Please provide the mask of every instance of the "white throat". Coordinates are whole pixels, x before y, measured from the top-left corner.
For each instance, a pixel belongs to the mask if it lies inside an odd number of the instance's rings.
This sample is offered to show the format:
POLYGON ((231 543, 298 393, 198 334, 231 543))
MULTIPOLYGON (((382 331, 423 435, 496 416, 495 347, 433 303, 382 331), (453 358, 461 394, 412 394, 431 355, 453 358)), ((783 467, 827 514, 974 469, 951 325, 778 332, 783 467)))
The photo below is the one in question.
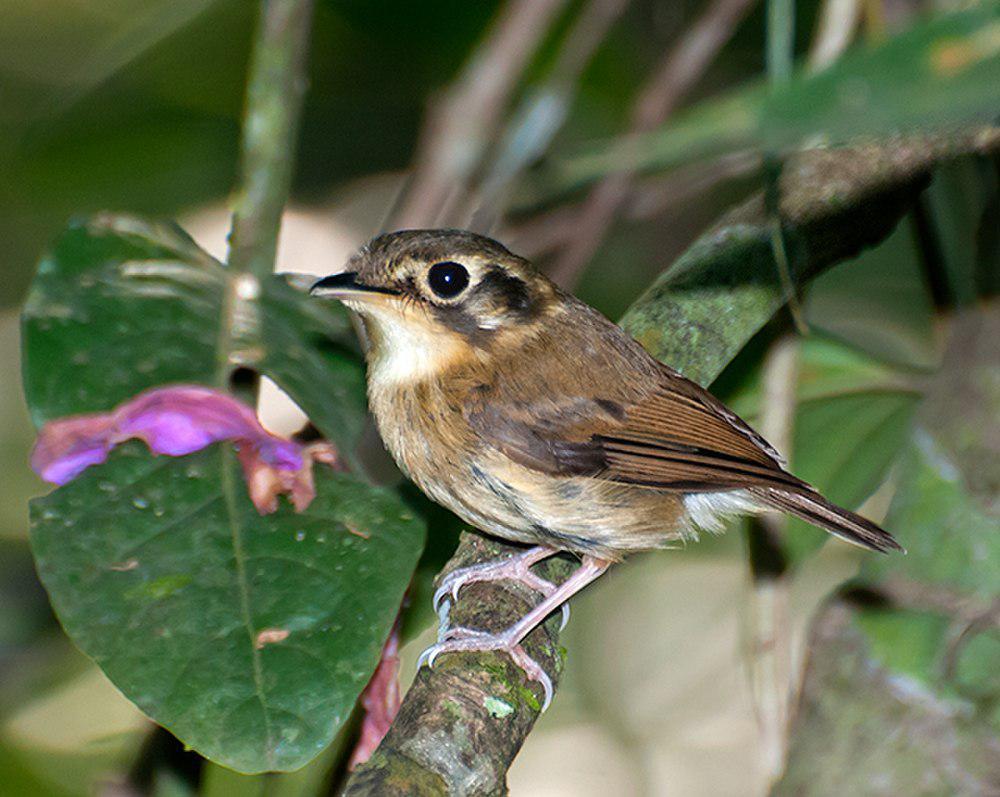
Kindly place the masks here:
POLYGON ((369 337, 368 365, 370 382, 381 385, 392 385, 411 382, 432 376, 452 362, 457 352, 458 343, 451 335, 436 330, 430 325, 403 319, 395 309, 374 307, 370 305, 363 307, 363 317, 369 337))

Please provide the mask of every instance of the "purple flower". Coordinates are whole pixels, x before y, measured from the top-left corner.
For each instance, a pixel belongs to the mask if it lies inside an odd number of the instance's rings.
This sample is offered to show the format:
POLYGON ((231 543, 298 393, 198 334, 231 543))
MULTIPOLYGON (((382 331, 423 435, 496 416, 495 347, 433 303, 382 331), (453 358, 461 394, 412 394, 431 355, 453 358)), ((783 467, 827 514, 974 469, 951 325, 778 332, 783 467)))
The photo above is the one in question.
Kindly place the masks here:
POLYGON ((270 434, 261 426, 253 409, 224 392, 198 385, 175 385, 148 390, 118 406, 112 412, 72 416, 47 423, 42 429, 31 456, 31 466, 46 481, 59 485, 65 484, 92 465, 104 462, 115 446, 129 439, 142 439, 153 453, 179 456, 191 453, 218 441, 229 440, 236 443, 252 500, 261 513, 276 511, 278 494, 288 493, 299 512, 315 497, 311 467, 314 460, 337 466, 336 452, 328 443, 305 445, 270 434))

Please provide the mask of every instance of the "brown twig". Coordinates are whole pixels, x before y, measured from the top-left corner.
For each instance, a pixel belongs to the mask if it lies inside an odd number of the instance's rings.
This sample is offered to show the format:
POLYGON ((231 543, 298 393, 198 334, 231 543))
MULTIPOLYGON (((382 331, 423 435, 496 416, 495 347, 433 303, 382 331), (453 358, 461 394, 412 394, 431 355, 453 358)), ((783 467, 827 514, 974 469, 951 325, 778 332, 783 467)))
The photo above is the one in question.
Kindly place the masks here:
POLYGON ((419 144, 415 170, 405 195, 389 226, 394 229, 447 224, 447 207, 465 192, 467 181, 478 165, 505 108, 523 72, 556 15, 567 0, 514 0, 504 6, 492 32, 473 54, 456 82, 430 110, 419 144))
POLYGON ((819 71, 833 64, 850 44, 857 30, 862 14, 862 0, 825 0, 821 8, 808 56, 808 65, 811 70, 819 71))
MULTIPOLYGON (((725 154, 708 163, 702 162, 680 167, 667 173, 635 178, 630 195, 619 211, 620 217, 632 221, 646 220, 660 216, 669 209, 682 206, 725 181, 745 177, 758 171, 761 163, 760 155, 749 150, 725 154)), ((576 235, 582 203, 562 205, 546 213, 536 214, 504 230, 504 240, 509 242, 517 252, 531 259, 538 259, 567 245, 576 235)))
MULTIPOLYGON (((623 144, 626 148, 643 134, 662 124, 690 91, 754 4, 755 0, 715 0, 684 35, 678 44, 667 53, 641 92, 632 109, 630 129, 623 144)), ((571 287, 604 239, 620 208, 630 193, 633 177, 632 171, 622 171, 607 175, 590 193, 578 218, 577 233, 552 267, 550 275, 557 283, 571 287)))

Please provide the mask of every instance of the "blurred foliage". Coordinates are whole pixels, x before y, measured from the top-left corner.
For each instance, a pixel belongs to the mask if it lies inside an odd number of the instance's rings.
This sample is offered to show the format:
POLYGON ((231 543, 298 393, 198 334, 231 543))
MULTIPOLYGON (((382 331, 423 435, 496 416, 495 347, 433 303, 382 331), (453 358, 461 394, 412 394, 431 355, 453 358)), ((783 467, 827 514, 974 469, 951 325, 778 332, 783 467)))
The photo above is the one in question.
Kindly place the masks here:
POLYGON ((927 132, 960 130, 993 122, 1000 99, 1000 60, 997 41, 1000 36, 1000 11, 995 3, 982 3, 964 11, 919 23, 904 33, 873 46, 856 48, 828 69, 810 75, 802 73, 772 90, 760 84, 700 105, 656 133, 649 134, 641 140, 602 146, 597 155, 573 157, 558 165, 552 180, 559 187, 572 186, 617 169, 665 168, 693 158, 710 156, 729 149, 754 145, 769 151, 786 149, 817 138, 828 144, 840 144, 866 136, 885 136, 916 128, 927 132))
MULTIPOLYGON (((844 793, 887 782, 885 793, 972 793, 997 781, 985 757, 997 732, 996 630, 981 618, 904 601, 899 579, 925 598, 942 590, 965 606, 989 605, 1000 583, 994 446, 996 370, 969 364, 995 332, 980 331, 943 350, 943 319, 993 294, 1000 283, 996 153, 969 125, 995 121, 1000 102, 997 4, 966 4, 958 14, 915 13, 917 3, 824 72, 800 71, 780 90, 764 87, 764 10, 755 10, 702 78, 688 107, 633 149, 619 143, 637 87, 706 3, 635 0, 601 45, 548 152, 512 196, 519 217, 573 196, 573 189, 638 162, 644 171, 666 170, 742 146, 787 150, 819 140, 858 146, 854 180, 814 165, 836 162, 836 148, 791 156, 778 179, 784 236, 810 328, 800 347, 790 465, 840 502, 855 507, 873 493, 893 497, 886 524, 910 550, 908 557, 867 558, 860 578, 876 605, 832 604, 816 625, 785 778, 775 793, 844 793), (918 137, 854 141, 917 128, 918 137)), ((98 783, 142 782, 147 794, 316 795, 326 789, 349 741, 351 708, 372 667, 423 543, 422 520, 434 531, 414 582, 405 633, 414 634, 430 622, 428 585, 454 546, 455 519, 409 492, 321 475, 320 498, 306 515, 255 516, 225 452, 213 450, 182 461, 151 460, 136 446, 37 503, 33 545, 53 604, 71 636, 109 674, 124 696, 61 638, 26 549, 25 502, 40 486, 24 465, 32 431, 11 378, 0 387, 0 455, 6 478, 0 520, 0 779, 11 794, 84 795, 98 783), (229 741, 219 736, 220 716, 247 694, 257 653, 263 654, 267 710, 291 736, 295 713, 328 723, 302 731, 271 763, 297 767, 343 732, 310 766, 285 776, 243 776, 170 746, 154 754, 148 724, 126 698, 218 761, 251 771, 263 769, 258 723, 228 723, 229 741), (252 586, 254 626, 313 628, 297 662, 243 641, 211 656, 231 628, 244 629, 234 596, 252 586), (230 530, 216 507, 229 489, 248 545, 290 561, 238 573, 230 530), (141 537, 153 546, 134 569, 114 570, 141 537), (342 624, 351 647, 319 633, 324 624, 342 624), (166 678, 184 677, 184 701, 163 692, 166 678), (380 531, 363 541, 328 520, 380 531), (213 573, 215 592, 194 593, 192 584, 213 573)), ((21 304, 39 254, 71 218, 105 209, 173 217, 222 199, 232 190, 254 4, 228 0, 115 0, 99 4, 0 2, 0 227, 5 269, 0 307, 21 304)), ((263 285, 250 335, 221 319, 228 275, 175 226, 105 215, 71 224, 43 262, 26 309, 25 388, 33 421, 104 408, 163 381, 225 382, 217 366, 220 346, 245 350, 249 366, 268 374, 302 406, 320 429, 352 451, 364 424, 360 367, 346 317, 325 305, 321 314, 278 279, 263 285)), ((740 413, 759 421, 763 354, 788 327, 772 244, 774 214, 759 194, 761 175, 744 173, 615 230, 584 276, 582 295, 616 316, 661 272, 624 321, 660 357, 714 387, 740 413)), ((352 194, 351 179, 408 166, 426 110, 486 33, 500 3, 377 3, 319 0, 316 12, 293 198, 329 224, 328 197, 352 194)), ((718 618, 707 609, 684 625, 680 598, 670 621, 685 629, 677 649, 609 655, 587 630, 616 624, 609 608, 584 610, 569 653, 587 696, 579 710, 608 723, 623 745, 638 748, 646 709, 669 717, 684 696, 614 705, 616 679, 661 682, 681 649, 691 672, 724 649, 704 628, 718 618)), ((704 605, 738 602, 739 549, 732 537, 704 542, 666 564, 655 586, 691 594, 724 572, 733 588, 704 605)), ((808 586, 825 535, 793 521, 781 542, 793 585, 808 586)), ((525 95, 545 72, 581 3, 574 2, 546 38, 522 80, 525 95)), ((796 3, 794 52, 799 61, 811 44, 822 2, 796 3)), ((0 318, 1 367, 18 370, 14 313, 0 318)), ((628 567, 618 581, 620 616, 634 616, 628 567)), ((382 208, 352 220, 358 239, 379 228, 382 208)))

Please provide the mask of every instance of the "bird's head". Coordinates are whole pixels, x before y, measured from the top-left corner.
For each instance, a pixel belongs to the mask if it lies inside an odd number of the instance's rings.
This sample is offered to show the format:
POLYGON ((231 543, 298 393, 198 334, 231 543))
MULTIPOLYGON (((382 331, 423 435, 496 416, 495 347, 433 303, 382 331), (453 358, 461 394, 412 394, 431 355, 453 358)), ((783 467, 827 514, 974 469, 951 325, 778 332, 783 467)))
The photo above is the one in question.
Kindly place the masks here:
POLYGON ((559 290, 526 261, 491 239, 461 230, 410 230, 378 236, 367 244, 349 260, 346 271, 319 280, 310 288, 313 296, 337 298, 362 316, 369 340, 369 359, 383 376, 397 380, 426 376, 464 359, 486 356, 498 346, 509 347, 517 338, 532 334, 559 303, 559 290))

